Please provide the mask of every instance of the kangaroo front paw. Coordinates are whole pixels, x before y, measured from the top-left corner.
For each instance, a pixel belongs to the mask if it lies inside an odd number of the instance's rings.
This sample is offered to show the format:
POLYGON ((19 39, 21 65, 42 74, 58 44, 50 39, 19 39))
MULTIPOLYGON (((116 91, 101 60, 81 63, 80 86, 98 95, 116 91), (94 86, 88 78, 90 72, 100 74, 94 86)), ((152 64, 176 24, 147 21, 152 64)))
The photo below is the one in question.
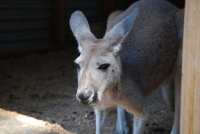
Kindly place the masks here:
POLYGON ((113 133, 114 134, 128 134, 128 128, 126 127, 122 128, 124 129, 120 129, 116 128, 113 133))
POLYGON ((179 130, 177 128, 173 127, 170 133, 171 134, 179 134, 179 130))

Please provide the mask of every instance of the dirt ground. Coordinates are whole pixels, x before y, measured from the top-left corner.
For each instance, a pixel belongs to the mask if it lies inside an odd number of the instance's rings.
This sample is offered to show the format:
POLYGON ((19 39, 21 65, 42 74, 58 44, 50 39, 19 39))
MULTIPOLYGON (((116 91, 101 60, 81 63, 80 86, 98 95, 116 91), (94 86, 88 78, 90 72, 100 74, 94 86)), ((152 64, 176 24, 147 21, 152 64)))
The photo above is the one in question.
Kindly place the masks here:
POLYGON ((0 131, 1 129, 0 134, 74 134, 70 132, 69 132, 61 127, 59 124, 52 124, 44 121, 38 120, 32 117, 24 115, 14 112, 7 111, 2 109, 0 109, 0 131))
MULTIPOLYGON (((95 124, 94 113, 92 108, 84 106, 80 104, 75 100, 76 86, 76 82, 74 66, 72 61, 73 57, 65 51, 57 51, 55 52, 49 52, 33 54, 25 56, 6 58, 8 59, 0 59, 0 108, 5 110, 12 111, 19 113, 53 124, 57 124, 67 131, 78 134, 94 134, 95 130, 95 124)), ((166 106, 161 97, 158 90, 155 94, 149 97, 148 106, 148 110, 152 115, 147 125, 147 129, 151 131, 152 134, 168 134, 172 123, 172 114, 166 106)), ((115 120, 115 115, 110 113, 106 121, 105 134, 111 134, 115 120)), ((0 122, 7 120, 3 117, 0 111, 0 122)), ((8 134, 3 131, 0 131, 0 134, 8 134)), ((8 124, 7 129, 13 126, 8 124)), ((11 134, 20 134, 16 132, 11 134)))

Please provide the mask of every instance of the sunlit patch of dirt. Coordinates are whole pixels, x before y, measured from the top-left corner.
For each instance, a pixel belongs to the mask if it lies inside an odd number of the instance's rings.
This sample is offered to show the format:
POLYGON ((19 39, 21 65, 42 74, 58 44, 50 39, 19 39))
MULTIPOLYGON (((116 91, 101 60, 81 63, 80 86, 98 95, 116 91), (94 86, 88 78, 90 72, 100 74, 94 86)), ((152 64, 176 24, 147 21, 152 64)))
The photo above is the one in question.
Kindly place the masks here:
POLYGON ((14 112, 7 111, 2 109, 0 109, 0 134, 75 134, 64 129, 59 125, 57 124, 53 124, 49 123, 46 121, 39 120, 29 116, 24 115, 14 112))

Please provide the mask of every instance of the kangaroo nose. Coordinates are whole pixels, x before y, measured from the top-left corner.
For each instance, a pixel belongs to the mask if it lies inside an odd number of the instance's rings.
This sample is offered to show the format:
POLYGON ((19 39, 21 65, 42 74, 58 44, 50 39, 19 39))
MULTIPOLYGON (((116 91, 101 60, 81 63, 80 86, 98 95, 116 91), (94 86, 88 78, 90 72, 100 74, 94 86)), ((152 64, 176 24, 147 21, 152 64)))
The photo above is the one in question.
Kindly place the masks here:
POLYGON ((81 93, 78 95, 78 99, 79 99, 81 103, 86 104, 90 103, 89 102, 89 100, 93 93, 94 92, 90 91, 86 93, 81 93))

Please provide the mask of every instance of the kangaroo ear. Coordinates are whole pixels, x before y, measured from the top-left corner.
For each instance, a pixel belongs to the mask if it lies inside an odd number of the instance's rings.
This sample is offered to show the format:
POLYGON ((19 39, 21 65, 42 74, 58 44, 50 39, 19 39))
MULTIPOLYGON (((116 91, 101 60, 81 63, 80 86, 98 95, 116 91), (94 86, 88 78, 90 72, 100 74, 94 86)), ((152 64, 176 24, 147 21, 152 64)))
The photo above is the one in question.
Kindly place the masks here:
MULTIPOLYGON (((120 45, 121 43, 124 39, 129 33, 132 29, 134 25, 134 24, 139 12, 137 7, 134 7, 132 10, 128 9, 128 11, 126 11, 121 14, 120 15, 119 21, 107 32, 106 33, 104 37, 104 39, 109 41, 109 46, 110 44, 112 48, 113 47, 116 50, 115 48, 117 47, 117 48, 121 48, 120 46, 118 47, 116 45, 120 45)), ((121 49, 116 49, 119 50, 121 49)))
POLYGON ((82 44, 81 42, 85 40, 88 40, 95 39, 95 37, 91 32, 90 27, 88 23, 87 19, 81 11, 77 11, 73 12, 70 18, 70 27, 75 37, 78 42, 80 48, 80 44, 82 44))
POLYGON ((113 12, 109 15, 109 16, 107 20, 106 31, 107 34, 107 30, 108 31, 112 28, 114 24, 112 23, 115 23, 116 18, 124 11, 118 10, 113 12))

